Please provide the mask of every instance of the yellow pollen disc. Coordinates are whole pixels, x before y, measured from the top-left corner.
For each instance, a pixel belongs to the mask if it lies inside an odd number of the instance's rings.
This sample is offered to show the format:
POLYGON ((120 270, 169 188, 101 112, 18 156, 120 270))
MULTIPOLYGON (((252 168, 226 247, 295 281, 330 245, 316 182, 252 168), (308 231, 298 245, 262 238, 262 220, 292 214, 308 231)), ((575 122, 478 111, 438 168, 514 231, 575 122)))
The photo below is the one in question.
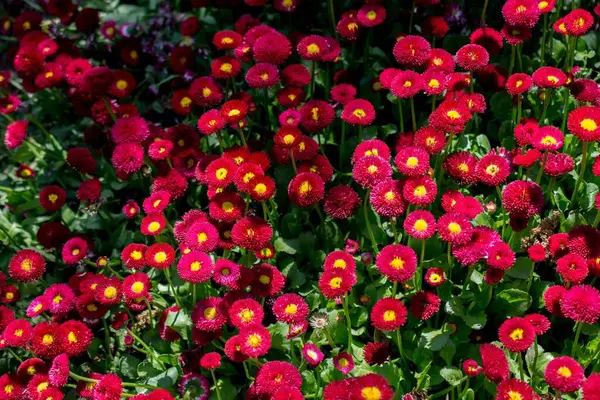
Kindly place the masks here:
POLYGON ((455 110, 451 110, 447 112, 447 115, 450 119, 455 120, 460 118, 460 114, 455 110))
POLYGON ((141 251, 135 250, 131 252, 130 256, 132 259, 137 261, 141 259, 142 257, 143 256, 141 251))
POLYGON ((379 155, 378 152, 378 151, 375 147, 374 149, 367 150, 364 154, 366 156, 377 155, 375 156, 379 155))
POLYGON ((161 228, 161 224, 159 222, 153 221, 148 226, 148 231, 153 233, 157 231, 161 228))
POLYGON ((290 304, 286 306, 285 311, 288 314, 296 314, 297 312, 297 308, 296 304, 290 304))
POLYGON ((313 120, 316 121, 319 119, 319 108, 315 107, 311 109, 311 113, 312 117, 313 120))
POLYGON ((70 343, 77 343, 78 341, 76 334, 73 332, 69 332, 68 337, 69 344, 70 343))
POLYGON ((39 312, 43 307, 41 303, 39 304, 38 304, 34 307, 34 311, 37 312, 39 312))
POLYGON ((260 251, 261 256, 266 257, 270 257, 272 256, 272 252, 270 248, 265 248, 260 251))
POLYGON ((374 174, 378 171, 378 167, 374 165, 370 165, 367 169, 369 173, 374 174))
POLYGON ((527 9, 525 6, 521 5, 520 5, 516 8, 516 12, 518 13, 522 13, 528 10, 527 9))
POLYGON ((88 311, 93 312, 97 311, 98 310, 95 304, 88 304, 86 308, 87 308, 88 311))
POLYGON ((31 260, 27 259, 26 259, 22 261, 21 266, 22 270, 28 272, 30 272, 31 271, 33 266, 31 260))
POLYGON ((581 120, 580 126, 587 131, 594 131, 598 129, 598 125, 597 124, 594 120, 588 118, 581 120))
POLYGON ((224 37, 221 41, 222 44, 231 44, 233 43, 233 39, 229 37, 224 37))
POLYGON ((284 136, 283 140, 285 144, 289 145, 293 144, 295 140, 295 136, 290 134, 284 136))
POLYGON ((470 171, 469 166, 465 163, 461 163, 458 166, 458 168, 461 172, 466 173, 470 171))
POLYGON ((500 168, 496 165, 492 164, 488 166, 487 166, 485 171, 488 175, 495 176, 500 170, 500 168))
POLYGON ((38 393, 40 393, 49 388, 49 383, 47 382, 43 382, 39 384, 38 385, 36 389, 38 393))
POLYGON ((224 72, 231 73, 232 69, 232 65, 229 63, 224 63, 220 66, 220 70, 224 72))
POLYGON ((518 88, 522 86, 523 85, 523 81, 519 80, 515 83, 516 88, 518 88))
POLYGON ((347 263, 342 259, 336 259, 334 263, 333 262, 333 267, 336 268, 344 269, 347 267, 347 263))
POLYGON ((414 227, 418 232, 422 232, 426 231, 428 227, 428 224, 425 220, 421 219, 420 219, 415 222, 414 227))
POLYGON ((547 79, 548 81, 553 83, 555 84, 559 82, 559 79, 556 77, 551 75, 547 77, 547 79))
POLYGON ((356 109, 351 113, 358 118, 364 118, 366 116, 366 112, 362 109, 356 109))
POLYGON ((226 212, 226 213, 230 213, 234 211, 235 207, 234 206, 231 202, 226 201, 224 202, 223 202, 221 206, 222 210, 226 212))
POLYGON ((253 237, 255 233, 254 230, 250 229, 248 229, 247 228, 246 233, 248 237, 253 237))
POLYGON ((312 186, 307 180, 300 185, 299 190, 300 194, 305 195, 311 191, 312 190, 312 186))
POLYGON ((111 287, 107 287, 104 291, 104 297, 106 297, 108 299, 113 299, 116 297, 117 293, 117 291, 115 287, 109 286, 111 287))
POLYGON ((373 386, 371 387, 366 387, 361 390, 361 397, 365 400, 380 400, 382 396, 381 397, 381 392, 377 387, 373 386))
POLYGON ((375 19, 376 19, 377 15, 375 11, 372 10, 367 13, 367 18, 372 21, 375 19))
POLYGON ((436 79, 432 79, 428 82, 428 86, 431 88, 438 88, 440 86, 440 82, 436 79))
POLYGON ((55 204, 58 199, 58 195, 54 194, 50 194, 48 197, 48 199, 51 203, 55 204))
POLYGON ((54 74, 52 74, 54 73, 50 71, 48 72, 45 73, 47 74, 43 75, 47 78, 52 78, 54 74))
POLYGON ((265 275, 261 275, 259 278, 259 280, 262 284, 267 285, 271 282, 271 278, 269 276, 265 275))
POLYGON ((145 285, 141 282, 138 281, 133 284, 131 288, 133 292, 138 293, 136 294, 142 293, 145 287, 145 285))
POLYGON ((29 21, 25 21, 27 22, 24 22, 22 26, 24 29, 25 30, 29 30, 31 27, 31 23, 29 21))
POLYGON ((457 234, 461 233, 462 229, 460 225, 459 224, 455 222, 451 222, 448 226, 449 231, 453 234, 457 234))
POLYGON ((125 90, 128 86, 128 83, 124 80, 118 80, 116 84, 117 89, 121 90, 125 90))
POLYGON ((109 36, 114 34, 115 31, 114 28, 110 27, 106 29, 106 32, 109 36))
POLYGON ((254 313, 252 310, 248 309, 245 309, 241 311, 239 315, 242 321, 246 323, 251 322, 254 317, 254 313))
POLYGON ((389 191, 384 194, 384 196, 385 200, 390 201, 391 201, 395 200, 396 196, 394 192, 390 191, 389 191))
POLYGON ((586 21, 582 18, 578 18, 574 23, 575 26, 579 28, 582 28, 584 26, 585 22, 586 21))
POLYGON ((202 89, 202 93, 203 97, 208 97, 212 94, 212 90, 210 88, 206 87, 202 89))
POLYGON ((523 398, 521 394, 517 392, 513 391, 510 391, 506 394, 508 394, 508 400, 523 400, 523 398))
POLYGON ((404 82, 403 86, 407 88, 411 87, 412 86, 412 82, 408 80, 404 82))
POLYGON ((22 329, 18 329, 14 331, 14 335, 18 337, 21 337, 23 335, 23 331, 22 329))
POLYGON ((264 81, 268 80, 269 76, 267 73, 263 73, 261 76, 261 79, 264 81))
POLYGON ((554 137, 550 136, 545 136, 541 141, 542 144, 545 145, 553 145, 557 143, 557 141, 554 137))
POLYGON ((13 392, 14 386, 9 384, 5 385, 4 389, 5 393, 10 394, 13 392))
POLYGON ((198 243, 203 243, 207 241, 208 239, 207 233, 201 232, 197 235, 197 239, 198 243))
POLYGON ((335 277, 330 280, 329 285, 331 288, 338 289, 340 288, 342 283, 342 279, 339 277, 335 277))
POLYGON ((391 267, 397 270, 403 269, 405 264, 405 261, 402 259, 398 257, 394 257, 390 263, 390 265, 391 267))
POLYGON ((318 45, 314 43, 312 43, 306 47, 307 52, 312 55, 312 54, 316 54, 320 52, 320 49, 318 45))
POLYGON ((419 162, 418 158, 413 156, 408 158, 406 164, 407 166, 413 168, 419 165, 419 162))
POLYGON ((50 334, 45 334, 42 338, 42 343, 45 345, 51 345, 54 341, 54 336, 50 334))
POLYGON ((396 320, 396 315, 395 311, 391 310, 387 310, 389 311, 385 311, 383 317, 384 321, 388 322, 396 320))
POLYGON ((436 139, 432 137, 428 137, 425 142, 428 147, 433 147, 437 142, 437 140, 436 139))
POLYGON ((221 275, 226 276, 228 276, 230 273, 229 269, 225 268, 222 270, 221 271, 221 275))
POLYGON ((7 21, 5 21, 3 26, 5 30, 6 30, 10 29, 11 23, 8 19, 7 21))
POLYGON ((180 105, 185 108, 189 107, 191 105, 192 101, 190 97, 184 96, 180 101, 180 105))
POLYGON ((413 194, 418 197, 422 197, 426 195, 427 194, 427 190, 424 185, 418 185, 414 190, 413 194))
POLYGON ((294 101, 296 99, 296 95, 292 94, 289 94, 288 97, 291 101, 294 101))
POLYGON ((348 24, 347 27, 348 30, 353 31, 357 30, 359 27, 357 23, 353 22, 352 22, 348 24))
POLYGON ((549 3, 546 1, 540 1, 538 5, 538 8, 541 10, 546 9, 544 8, 548 7, 549 3))
POLYGON ((63 299, 63 297, 59 295, 58 295, 53 298, 53 303, 56 304, 60 304, 60 303, 63 299))
POLYGON ((442 65, 443 63, 442 59, 436 57, 436 58, 433 59, 433 64, 438 67, 442 65))
POLYGON ((257 334, 252 334, 248 337, 247 342, 247 343, 250 347, 255 348, 259 347, 260 346, 262 342, 262 338, 257 334))
POLYGON ((135 60, 136 59, 138 58, 138 54, 137 51, 134 50, 130 52, 130 57, 135 60))
POLYGON ((209 320, 213 320, 216 318, 217 314, 217 312, 215 308, 213 307, 209 307, 205 309, 203 313, 205 319, 209 320))
POLYGON ((225 168, 220 168, 216 171, 216 175, 217 179, 222 180, 226 179, 226 178, 228 174, 228 170, 225 168))
POLYGON ((441 280, 441 276, 437 274, 432 274, 429 279, 430 279, 431 282, 436 283, 440 282, 441 280))
POLYGON ((349 362, 346 358, 341 358, 343 359, 340 359, 338 363, 340 367, 344 368, 348 366, 349 362))
POLYGON ((12 300, 14 297, 14 293, 12 292, 8 292, 5 294, 5 298, 9 300, 12 300))
POLYGON ((29 375, 33 375, 37 372, 34 366, 30 366, 27 368, 27 372, 29 375))
POLYGON ((563 366, 558 369, 558 374, 563 377, 566 378, 568 378, 572 376, 572 372, 571 371, 568 367, 564 366, 563 366))
POLYGON ((308 349, 307 354, 310 358, 314 360, 318 359, 318 354, 313 350, 309 350, 308 349))
POLYGON ((201 268, 201 263, 199 261, 195 261, 190 264, 190 270, 196 272, 200 270, 201 268))
POLYGON ((265 184, 261 183, 260 183, 255 186, 254 191, 258 194, 262 195, 263 194, 267 191, 267 188, 265 184))
POLYGON ((524 336, 524 332, 523 329, 518 328, 511 332, 510 335, 509 335, 512 340, 522 340, 524 336))

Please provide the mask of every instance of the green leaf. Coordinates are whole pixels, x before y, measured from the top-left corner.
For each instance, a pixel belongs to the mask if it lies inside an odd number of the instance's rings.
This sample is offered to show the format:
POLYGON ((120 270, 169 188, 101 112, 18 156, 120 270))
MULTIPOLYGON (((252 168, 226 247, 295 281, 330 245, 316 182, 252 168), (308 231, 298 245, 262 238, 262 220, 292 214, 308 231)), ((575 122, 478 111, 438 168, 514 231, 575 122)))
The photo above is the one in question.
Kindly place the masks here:
POLYGON ((512 288, 510 289, 506 289, 500 292, 497 296, 497 301, 505 312, 507 316, 516 316, 524 314, 531 305, 532 299, 530 295, 522 290, 512 288))
POLYGON ((419 347, 433 351, 438 351, 442 349, 447 343, 449 339, 449 333, 441 329, 426 328, 422 332, 420 336, 418 345, 419 347))
POLYGON ((119 370, 119 374, 125 377, 132 379, 136 379, 138 375, 137 372, 137 368, 140 363, 140 360, 133 356, 129 354, 125 354, 125 355, 121 357, 117 357, 114 359, 115 367, 119 370))
POLYGON ((440 370, 440 374, 450 385, 455 386, 459 384, 462 377, 463 376, 462 371, 455 367, 444 367, 440 370))
POLYGON ((481 134, 476 137, 476 141, 479 147, 481 147, 485 152, 482 154, 486 154, 490 151, 491 147, 488 137, 485 135, 481 134))
POLYGON ((162 388, 170 388, 174 386, 177 382, 179 378, 179 371, 177 367, 172 367, 157 375, 151 376, 153 377, 148 378, 147 382, 149 385, 158 386, 162 388))
POLYGON ((546 353, 542 347, 538 345, 538 353, 537 360, 535 363, 535 370, 533 369, 534 359, 535 354, 534 349, 535 343, 527 351, 525 355, 525 362, 530 373, 530 375, 544 376, 544 373, 547 365, 554 357, 550 353, 546 353))
POLYGON ((585 195, 581 199, 581 204, 584 210, 589 211, 595 207, 595 198, 599 191, 598 186, 593 183, 586 183, 585 189, 585 195))
POLYGON ((481 312, 475 313, 470 313, 464 316, 463 319, 468 326, 472 329, 479 330, 481 329, 485 326, 487 322, 487 318, 486 314, 482 311, 481 312))
POLYGON ((518 279, 527 280, 530 274, 532 266, 532 262, 526 257, 519 257, 516 261, 513 267, 508 270, 506 274, 511 277, 518 279))
POLYGON ((493 95, 491 99, 491 108, 494 115, 497 120, 501 121, 505 121, 511 119, 512 106, 512 97, 508 93, 503 91, 504 92, 498 92, 493 95))
POLYGON ((452 360, 454 356, 456 353, 456 346, 453 342, 449 340, 442 350, 440 352, 440 356, 443 358, 447 365, 451 365, 452 364, 452 360))
POLYGON ((187 340, 188 336, 188 332, 192 324, 190 316, 185 309, 181 309, 178 311, 169 311, 166 318, 165 322, 165 326, 167 326, 179 333, 184 340, 187 340))
POLYGON ((299 239, 285 239, 280 237, 275 240, 274 245, 276 251, 293 255, 296 254, 299 247, 299 239))

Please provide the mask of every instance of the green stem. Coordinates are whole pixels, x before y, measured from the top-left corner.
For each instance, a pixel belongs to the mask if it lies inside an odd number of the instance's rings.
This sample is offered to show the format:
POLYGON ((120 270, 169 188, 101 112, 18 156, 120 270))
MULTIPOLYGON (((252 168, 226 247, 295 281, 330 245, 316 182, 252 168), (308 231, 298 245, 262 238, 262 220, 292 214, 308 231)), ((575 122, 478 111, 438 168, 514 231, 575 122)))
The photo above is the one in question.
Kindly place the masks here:
POLYGON ((309 88, 309 94, 308 98, 312 99, 312 98, 314 94, 315 76, 316 70, 316 61, 313 60, 311 66, 311 80, 309 88))
POLYGON ((416 6, 415 1, 416 0, 413 0, 412 5, 410 17, 409 24, 409 31, 408 29, 409 34, 412 33, 412 28, 414 16, 416 6))
POLYGON ((349 310, 349 305, 348 305, 350 293, 348 293, 344 298, 343 303, 343 307, 347 326, 348 342, 348 353, 352 354, 352 333, 351 320, 349 310))
POLYGON ((576 325, 576 331, 574 340, 571 352, 571 357, 574 358, 575 354, 578 344, 580 334, 583 327, 583 323, 581 322, 577 322, 576 325))
POLYGON ((517 59, 519 68, 519 72, 523 72, 523 67, 521 54, 522 52, 522 44, 518 44, 520 45, 517 45, 517 59))
POLYGON ((337 39, 338 36, 338 32, 337 34, 335 19, 335 13, 334 9, 333 0, 329 0, 329 14, 331 22, 332 33, 334 34, 337 39))
POLYGON ((481 28, 485 27, 486 12, 487 10, 488 4, 488 0, 485 0, 484 3, 480 20, 480 26, 481 28))
POLYGON ((413 133, 417 131, 417 123, 415 114, 414 99, 412 96, 410 99, 410 104, 412 123, 412 131, 413 133))
POLYGON ((548 151, 545 151, 543 155, 542 163, 539 171, 535 181, 538 186, 540 182, 546 165, 548 156, 548 151))
POLYGON ((416 287, 417 291, 420 291, 422 286, 422 275, 423 267, 425 252, 426 244, 426 240, 422 239, 424 240, 421 240, 421 247, 420 258, 416 282, 416 287))
POLYGON ((400 130, 400 134, 404 133, 404 121, 402 104, 402 100, 400 97, 398 100, 398 110, 399 116, 400 130))
POLYGON ((368 203, 370 196, 370 190, 368 190, 364 200, 363 207, 364 216, 365 220, 365 223, 369 237, 372 243, 373 250, 375 256, 378 252, 378 249, 377 242, 372 231, 372 230, 368 216, 368 203))
POLYGON ((149 317, 151 324, 151 326, 154 330, 155 324, 154 317, 151 305, 147 297, 145 295, 143 298, 147 308, 149 312, 149 317))
POLYGON ((247 143, 245 138, 241 127, 239 123, 236 123, 238 132, 242 143, 243 147, 248 147, 247 143))
POLYGON ((105 105, 105 107, 111 117, 114 123, 117 119, 117 117, 113 111, 108 100, 104 95, 103 97, 103 101, 105 105))
POLYGON ((542 117, 541 115, 540 123, 544 124, 545 123, 545 119, 547 112, 548 107, 550 102, 550 90, 547 88, 545 88, 543 94, 544 92, 544 99, 542 117))
POLYGON ((534 379, 535 381, 536 369, 538 354, 538 345, 537 334, 534 338, 534 358, 532 362, 532 368, 531 372, 532 386, 536 385, 535 384, 534 379))
POLYGON ((545 65, 544 62, 545 56, 546 42, 546 38, 548 19, 548 13, 545 13, 543 17, 544 21, 543 29, 541 53, 541 65, 545 65))
POLYGON ((516 51, 516 46, 511 46, 511 55, 508 73, 508 76, 512 75, 512 73, 514 68, 516 51))
POLYGON ((328 327, 326 327, 323 329, 324 331, 329 344, 332 348, 332 349, 336 347, 335 344, 335 343, 331 334, 328 327))
POLYGON ((396 339, 399 352, 400 356, 400 358, 402 361, 403 363, 404 357, 403 347, 400 329, 397 329, 396 332, 396 339))
POLYGON ((6 348, 11 355, 18 361, 21 363, 23 362, 23 359, 16 354, 10 347, 6 347, 6 348))
POLYGON ((167 279, 170 288, 173 293, 177 306, 181 309, 182 307, 181 303, 171 279, 170 271, 167 267, 167 269, 164 269, 166 279, 167 279))
POLYGON ((532 285, 534 272, 535 268, 535 262, 532 261, 532 264, 530 272, 528 279, 527 286, 527 292, 528 294, 530 290, 532 285))
POLYGON ((584 175, 587 162, 588 154, 588 142, 583 142, 583 148, 581 165, 579 173, 573 192, 570 202, 570 209, 574 209, 576 195, 578 191, 579 187, 584 175))
POLYGON ((295 158, 293 153, 293 149, 290 149, 290 158, 293 169, 295 175, 297 175, 297 168, 295 158))
POLYGON ((461 290, 461 296, 465 291, 468 286, 470 280, 472 275, 475 268, 474 266, 472 267, 468 267, 468 271, 464 281, 463 286, 461 290))
POLYGON ((342 119, 341 123, 342 127, 341 128, 341 139, 339 149, 339 153, 338 168, 341 172, 342 168, 343 160, 342 155, 343 157, 343 151, 345 143, 346 129, 346 124, 342 119))
POLYGON ((504 208, 502 204, 502 193, 499 187, 500 186, 496 186, 497 193, 499 198, 499 203, 501 206, 501 213, 502 211, 501 218, 501 236, 502 240, 504 238, 505 226, 506 226, 505 219, 505 212, 504 208))
POLYGON ((523 361, 523 357, 521 352, 518 352, 518 364, 520 376, 520 380, 524 382, 525 382, 524 376, 523 361))
POLYGON ((594 227, 595 227, 599 224, 600 220, 600 211, 599 209, 592 225, 594 227))
POLYGON ((210 371, 214 384, 215 390, 217 395, 217 399, 220 400, 221 400, 221 396, 220 391, 216 377, 213 369, 210 370, 210 371))

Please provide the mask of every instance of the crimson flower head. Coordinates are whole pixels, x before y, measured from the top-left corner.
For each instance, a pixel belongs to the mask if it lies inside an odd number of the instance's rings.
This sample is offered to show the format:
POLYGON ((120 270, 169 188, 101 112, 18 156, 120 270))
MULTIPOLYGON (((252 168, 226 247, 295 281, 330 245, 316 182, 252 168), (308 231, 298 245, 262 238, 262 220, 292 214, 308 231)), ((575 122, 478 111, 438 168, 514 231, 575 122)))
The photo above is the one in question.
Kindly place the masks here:
POLYGON ((424 321, 429 319, 439 311, 441 303, 440 299, 435 293, 426 291, 419 291, 412 297, 410 305, 410 310, 412 315, 416 318, 424 321))
POLYGON ((544 377, 549 386, 559 392, 570 393, 578 391, 583 385, 585 381, 585 372, 582 366, 577 361, 570 357, 564 356, 553 358, 547 365, 544 373, 544 377))
POLYGON ((377 256, 376 261, 377 269, 391 281, 394 282, 405 282, 412 279, 416 271, 417 257, 413 249, 407 246, 399 244, 393 244, 384 247, 377 256))
POLYGON ((427 40, 420 36, 412 35, 408 35, 399 39, 394 46, 393 50, 393 54, 397 62, 406 67, 411 68, 417 67, 423 65, 428 61, 431 54, 431 46, 427 40))
POLYGON ((423 88, 424 83, 422 77, 418 73, 411 70, 407 70, 398 72, 392 80, 390 88, 393 95, 400 98, 410 98, 418 94, 423 88))
POLYGON ((39 196, 40 205, 48 212, 53 212, 59 210, 63 206, 66 201, 66 193, 64 189, 59 186, 54 185, 50 185, 45 187, 40 191, 39 196))
POLYGON ((374 210, 377 214, 389 217, 398 217, 404 213, 406 206, 402 194, 402 182, 390 179, 379 183, 371 191, 369 199, 374 210))
POLYGON ((246 81, 251 88, 271 88, 276 85, 279 81, 279 72, 276 66, 268 63, 258 63, 251 67, 247 72, 246 77, 246 81))
POLYGON ((210 352, 203 355, 200 360, 200 366, 205 369, 212 370, 218 368, 221 364, 221 357, 219 353, 215 352, 210 352))
POLYGON ((489 27, 483 27, 477 29, 473 31, 470 37, 470 43, 477 44, 485 48, 489 53, 493 55, 497 55, 501 50, 503 46, 503 39, 501 33, 494 29, 489 27))
POLYGON ((8 269, 10 277, 17 282, 32 282, 37 280, 42 276, 45 271, 46 264, 45 260, 41 254, 34 250, 25 249, 20 251, 9 261, 8 269))
POLYGON ((400 328, 406 323, 407 315, 406 307, 398 300, 394 298, 383 298, 378 300, 371 311, 371 320, 374 327, 382 331, 394 331, 400 328))
POLYGON ((488 64, 490 58, 489 54, 485 48, 477 44, 468 44, 458 49, 456 56, 456 61, 458 65, 462 68, 467 71, 476 71, 481 70, 484 66, 488 64))
POLYGON ((506 84, 506 89, 509 94, 513 95, 519 95, 524 93, 528 91, 531 87, 533 83, 532 78, 528 74, 522 73, 516 73, 507 78, 506 84))
POLYGON ((437 193, 437 186, 434 180, 428 176, 419 176, 417 177, 412 177, 405 182, 402 193, 405 200, 410 204, 424 206, 430 204, 435 200, 437 193))
POLYGON ((278 297, 273 305, 273 312, 278 320, 291 324, 301 322, 305 320, 310 310, 305 300, 299 295, 293 293, 289 293, 278 297))
POLYGON ((236 222, 231 230, 232 239, 235 244, 242 248, 253 251, 258 251, 268 246, 273 234, 273 230, 269 224, 262 218, 248 216, 250 217, 245 217, 236 222))
POLYGON ((518 180, 509 183, 504 189, 502 193, 502 202, 504 207, 511 217, 527 219, 539 213, 544 205, 544 195, 539 185, 531 181, 518 180))
POLYGON ((495 383, 498 383, 508 378, 510 373, 507 359, 505 353, 498 346, 491 344, 483 344, 480 348, 480 353, 482 361, 482 365, 484 374, 489 380, 495 383))
POLYGON ((346 219, 353 215, 360 204, 360 196, 349 186, 343 185, 339 185, 331 188, 325 195, 323 204, 323 208, 326 214, 335 219, 346 219))
POLYGON ((584 142, 589 142, 598 141, 600 138, 600 107, 592 106, 583 106, 577 108, 569 113, 567 124, 567 129, 575 135, 580 140, 584 142))
POLYGON ((303 207, 314 205, 324 197, 324 183, 320 176, 311 172, 303 172, 294 177, 290 182, 288 186, 288 194, 291 202, 296 205, 303 207))
POLYGON ((426 273, 424 278, 426 283, 432 287, 437 287, 441 285, 445 282, 444 272, 443 269, 439 268, 429 268, 426 273))
POLYGON ((324 358, 324 354, 318 347, 311 343, 306 343, 302 349, 302 353, 307 363, 312 366, 318 366, 324 358))
POLYGON ((594 18, 591 13, 584 9, 578 8, 568 13, 564 18, 564 22, 567 33, 571 36, 579 37, 587 33, 594 23, 594 18))
POLYGON ((356 17, 360 25, 368 28, 376 26, 381 24, 385 21, 386 15, 386 10, 383 6, 376 4, 364 4, 359 10, 356 17))
POLYGON ((352 172, 353 178, 362 186, 372 189, 379 183, 388 180, 392 174, 392 169, 388 161, 379 156, 372 155, 370 156, 362 157, 355 162, 352 172))
POLYGON ((537 86, 541 88, 558 88, 562 86, 566 83, 567 78, 565 74, 559 69, 554 67, 542 66, 535 71, 532 75, 533 83, 537 86))
POLYGON ((523 318, 514 317, 503 322, 498 331, 499 339, 506 348, 513 352, 524 352, 533 344, 536 334, 533 325, 527 320, 523 318))
MULTIPOLYGON (((560 304, 560 309, 565 316, 577 322, 582 322, 588 324, 595 324, 600 316, 600 292, 592 286, 586 285, 579 285, 571 288, 563 292, 562 297, 556 302, 560 304)), ((544 295, 545 300, 546 295, 551 288, 549 288, 544 295)))
POLYGON ((433 214, 425 210, 416 210, 407 215, 403 224, 403 226, 409 236, 422 240, 429 238, 436 232, 436 222, 433 214))
POLYGON ((258 38, 252 47, 252 53, 255 60, 260 63, 281 64, 291 55, 291 44, 288 38, 284 35, 278 32, 272 32, 258 38))
POLYGON ((468 359, 463 362, 462 367, 464 373, 469 376, 476 376, 480 374, 483 370, 482 368, 475 360, 471 359, 468 359))
POLYGON ((362 99, 351 100, 346 103, 342 112, 341 117, 344 121, 352 125, 368 126, 372 124, 376 116, 374 107, 369 101, 362 99))
POLYGON ((24 141, 26 137, 28 124, 29 122, 26 120, 20 120, 11 123, 6 127, 6 131, 5 135, 4 140, 6 147, 12 150, 18 148, 24 141))
POLYGON ((518 26, 524 26, 530 28, 534 27, 538 21, 541 13, 536 0, 509 0, 502 6, 502 15, 508 24, 518 26))
POLYGON ((322 59, 330 50, 330 46, 328 42, 324 37, 316 35, 309 35, 304 38, 298 43, 297 48, 298 53, 300 57, 306 60, 317 61, 322 59))
POLYGON ((241 353, 249 357, 258 357, 267 354, 272 344, 270 332, 262 325, 256 325, 244 329, 240 332, 241 340, 241 353))
POLYGON ((489 153, 478 162, 475 169, 475 174, 479 180, 481 182, 489 186, 497 186, 505 182, 511 172, 511 167, 509 162, 503 157, 497 154, 489 153))

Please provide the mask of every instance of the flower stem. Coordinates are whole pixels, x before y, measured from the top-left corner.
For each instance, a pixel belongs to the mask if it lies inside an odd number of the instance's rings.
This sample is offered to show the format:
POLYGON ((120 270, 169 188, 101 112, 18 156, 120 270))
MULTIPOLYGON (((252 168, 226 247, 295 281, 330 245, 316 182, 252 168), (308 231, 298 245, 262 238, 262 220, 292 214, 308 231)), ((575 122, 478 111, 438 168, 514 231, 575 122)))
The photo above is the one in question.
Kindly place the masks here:
POLYGON ((417 124, 416 120, 414 103, 414 99, 412 96, 410 99, 410 104, 412 123, 412 131, 413 133, 417 131, 417 124))
POLYGON ((214 384, 215 390, 217 395, 217 399, 220 400, 221 400, 220 390, 218 384, 214 371, 214 370, 211 369, 211 374, 214 384))
POLYGON ((514 69, 516 50, 516 46, 511 46, 511 55, 509 67, 508 76, 512 75, 513 69, 514 69))
POLYGON ((485 0, 484 3, 480 20, 480 26, 482 29, 485 25, 486 13, 488 5, 488 0, 485 0))
POLYGON ((377 242, 372 231, 369 220, 368 215, 368 203, 370 195, 370 190, 368 190, 364 200, 363 207, 364 216, 365 220, 365 223, 369 237, 372 243, 374 254, 377 254, 378 250, 377 242))
POLYGON ((538 172, 535 183, 539 185, 540 182, 546 165, 548 156, 548 151, 545 151, 543 156, 542 163, 538 172))
POLYGON ((243 145, 243 147, 248 147, 247 144, 246 140, 243 133, 241 126, 240 127, 239 123, 236 123, 238 130, 238 131, 241 141, 243 145))
POLYGON ((523 357, 521 352, 519 352, 518 355, 518 363, 520 376, 520 380, 524 382, 525 382, 524 376, 523 361, 523 357))
POLYGON ((351 320, 349 312, 349 305, 348 305, 350 293, 348 293, 344 298, 343 303, 343 307, 347 326, 348 342, 348 353, 352 354, 352 333, 351 320))
POLYGON ((527 288, 527 292, 528 294, 530 290, 532 285, 534 272, 535 266, 535 262, 532 261, 532 264, 530 272, 528 279, 527 288))
POLYGON ((570 209, 574 209, 576 195, 578 191, 579 187, 584 175, 587 162, 588 154, 588 142, 583 142, 583 148, 581 165, 579 173, 573 192, 570 202, 570 209))
POLYGON ((534 358, 532 362, 531 379, 532 386, 536 385, 534 381, 536 373, 536 369, 538 354, 538 345, 537 334, 534 338, 534 358))
POLYGON ((169 285, 175 299, 176 303, 179 308, 182 308, 182 306, 179 298, 176 292, 174 285, 173 285, 170 273, 170 271, 168 268, 164 270, 166 279, 167 279, 169 285))
POLYGON ((426 241, 424 238, 422 241, 421 239, 421 248, 419 265, 418 270, 415 288, 416 286, 417 291, 421 290, 422 282, 422 277, 424 258, 425 255, 426 241))
POLYGON ((400 97, 398 100, 398 107, 399 119, 400 129, 399 133, 401 134, 404 133, 404 120, 403 115, 402 100, 400 97))
POLYGON ((401 329, 397 329, 396 332, 396 339, 399 352, 401 360, 402 360, 403 363, 404 358, 404 355, 402 341, 400 330, 401 329))
POLYGON ((291 162, 294 172, 295 175, 297 175, 297 168, 295 158, 293 153, 293 149, 290 149, 290 158, 291 162))
POLYGON ((545 13, 543 19, 544 17, 544 23, 542 32, 543 32, 542 38, 541 57, 541 65, 545 65, 544 62, 545 57, 546 41, 546 35, 548 19, 548 15, 549 14, 545 13))
POLYGON ((571 357, 574 358, 577 347, 580 334, 583 327, 583 323, 581 322, 577 322, 576 325, 576 331, 574 340, 571 352, 571 357))

